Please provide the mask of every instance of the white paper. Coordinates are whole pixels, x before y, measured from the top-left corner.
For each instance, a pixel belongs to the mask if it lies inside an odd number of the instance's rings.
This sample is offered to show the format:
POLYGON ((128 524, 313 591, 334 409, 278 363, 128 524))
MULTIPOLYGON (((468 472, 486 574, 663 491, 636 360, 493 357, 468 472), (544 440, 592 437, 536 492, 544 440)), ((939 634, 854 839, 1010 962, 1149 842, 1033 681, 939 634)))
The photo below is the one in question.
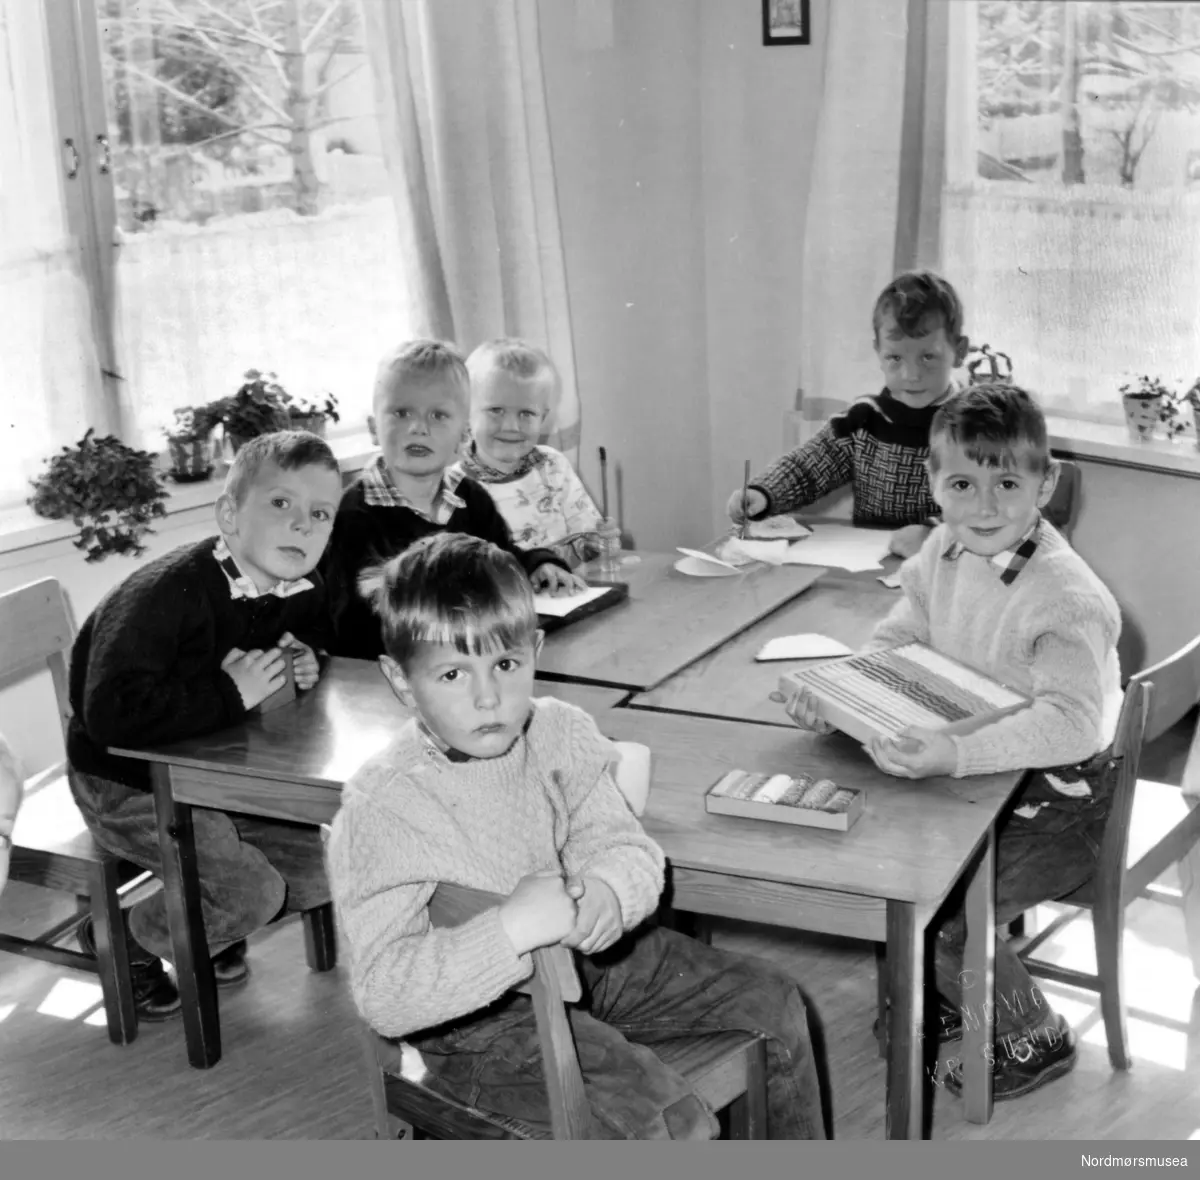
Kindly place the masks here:
POLYGON ((878 577, 880 578, 876 579, 889 589, 897 589, 901 587, 901 582, 899 572, 878 577))
POLYGON ((793 635, 777 637, 769 641, 760 649, 755 658, 760 661, 800 659, 829 658, 853 654, 852 649, 835 639, 815 633, 805 633, 793 635))
POLYGON ((723 566, 736 572, 736 566, 729 562, 706 552, 682 547, 678 547, 678 551, 688 557, 701 561, 711 563, 718 566, 723 566))
POLYGON ((562 617, 567 615, 608 592, 609 586, 590 587, 584 591, 566 596, 553 596, 537 593, 534 598, 536 611, 540 615, 562 617))
POLYGON ((789 515, 776 515, 757 521, 747 522, 747 537, 753 539, 769 540, 780 539, 795 539, 809 536, 812 530, 789 515))
POLYGON ((689 556, 683 556, 675 563, 674 568, 678 571, 689 576, 700 577, 733 577, 741 575, 741 571, 724 563, 717 563, 707 560, 702 560, 689 556))
POLYGON ((860 529, 849 525, 826 525, 814 526, 812 536, 790 545, 784 563, 833 567, 854 571, 881 568, 883 559, 887 555, 890 534, 881 530, 860 529))
POLYGON ((766 540, 744 539, 732 536, 722 543, 719 552, 721 557, 732 563, 745 562, 760 562, 773 565, 783 565, 790 543, 785 539, 766 540))

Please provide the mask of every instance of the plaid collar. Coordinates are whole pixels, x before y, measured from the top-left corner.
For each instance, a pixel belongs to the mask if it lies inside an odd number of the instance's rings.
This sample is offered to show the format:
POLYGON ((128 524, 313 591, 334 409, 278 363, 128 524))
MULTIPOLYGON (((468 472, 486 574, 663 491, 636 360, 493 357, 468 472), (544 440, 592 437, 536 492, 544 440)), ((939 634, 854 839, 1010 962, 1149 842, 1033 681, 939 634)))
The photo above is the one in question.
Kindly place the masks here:
MULTIPOLYGON (((1020 539, 1011 546, 987 559, 1001 571, 1000 577, 1003 584, 1011 585, 1036 551, 1040 538, 1040 527, 1043 519, 1039 516, 1020 539)), ((959 541, 953 541, 943 554, 944 560, 955 561, 966 550, 965 545, 959 541)))
POLYGON ((313 582, 304 577, 291 581, 280 580, 267 591, 260 591, 253 579, 243 573, 223 538, 218 539, 213 551, 213 556, 225 575, 229 586, 231 600, 246 599, 253 599, 270 596, 286 598, 314 588, 313 582))
POLYGON ((511 482, 521 479, 532 470, 543 465, 547 458, 544 452, 536 446, 522 458, 511 472, 504 472, 486 463, 479 454, 476 442, 472 441, 458 465, 465 474, 481 483, 498 483, 511 482))
POLYGON ((445 525, 455 510, 465 507, 465 501, 455 493, 466 473, 457 465, 451 466, 444 471, 439 489, 435 495, 431 511, 427 513, 417 507, 397 489, 388 470, 385 459, 381 454, 372 465, 364 469, 360 478, 366 503, 377 507, 406 508, 422 518, 438 525, 445 525))

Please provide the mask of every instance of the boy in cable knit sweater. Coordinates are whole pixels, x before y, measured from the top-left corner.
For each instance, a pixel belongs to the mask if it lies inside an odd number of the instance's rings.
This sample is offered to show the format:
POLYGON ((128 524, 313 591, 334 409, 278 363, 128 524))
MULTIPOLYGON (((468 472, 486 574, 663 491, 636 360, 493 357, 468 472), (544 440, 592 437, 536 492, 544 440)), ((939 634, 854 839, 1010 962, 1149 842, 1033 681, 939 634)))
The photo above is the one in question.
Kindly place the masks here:
POLYGON ((555 699, 531 699, 540 638, 530 585, 513 556, 478 538, 442 533, 422 540, 383 567, 371 588, 386 642, 381 668, 397 696, 414 714, 387 749, 367 762, 347 783, 326 851, 331 890, 348 947, 353 996, 363 1018, 382 1035, 404 1039, 419 1050, 435 1086, 487 1111, 548 1128, 548 1111, 534 1016, 529 999, 509 990, 532 974, 531 951, 558 943, 576 949, 586 1000, 570 1018, 598 1138, 711 1138, 717 1127, 710 1109, 651 1049, 656 1041, 731 1030, 761 1032, 768 1045, 768 1133, 774 1138, 824 1138, 819 1093, 803 1000, 793 979, 771 965, 730 954, 645 922, 656 910, 663 881, 663 854, 630 811, 612 775, 618 753, 585 712, 555 699), (504 901, 455 928, 431 928, 427 905, 439 881, 493 892, 504 901))
MULTIPOLYGON (((1120 627, 1119 607, 1105 586, 1040 513, 1053 493, 1058 470, 1050 458, 1044 416, 1029 394, 1014 386, 993 382, 958 392, 941 407, 931 426, 930 481, 944 521, 901 570, 902 599, 879 625, 865 651, 920 641, 1032 697, 1031 705, 964 735, 912 729, 898 742, 875 741, 868 751, 882 771, 910 778, 1033 769, 997 832, 996 925, 1002 926, 1036 904, 1063 897, 1083 884, 1093 872, 1111 800, 1114 765, 1103 753, 1113 740, 1122 695, 1116 648, 1120 627)), ((994 1097, 1015 1098, 1070 1070, 1075 1062, 1074 1038, 1064 1020, 1053 1013, 1016 955, 1001 937, 996 954, 996 1044, 993 1050, 994 1097)), ((989 998, 959 975, 965 927, 960 910, 942 926, 934 958, 948 1032, 961 1031, 960 1011, 976 1013, 989 998)), ((818 705, 805 693, 790 700, 787 710, 800 725, 825 730, 818 705)), ((960 1073, 951 1070, 946 1083, 957 1090, 960 1073)))

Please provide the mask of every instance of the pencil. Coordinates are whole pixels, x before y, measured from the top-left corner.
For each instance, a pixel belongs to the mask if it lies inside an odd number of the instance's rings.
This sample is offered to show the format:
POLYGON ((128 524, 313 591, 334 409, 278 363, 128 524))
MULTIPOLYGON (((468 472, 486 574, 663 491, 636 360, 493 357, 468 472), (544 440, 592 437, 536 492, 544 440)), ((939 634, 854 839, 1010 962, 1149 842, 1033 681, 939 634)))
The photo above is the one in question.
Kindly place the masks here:
POLYGON ((750 460, 746 459, 744 465, 744 473, 742 495, 742 518, 739 535, 741 539, 745 539, 746 529, 747 503, 748 487, 751 467, 750 460))
POLYGON ((607 477, 607 456, 605 447, 599 446, 599 455, 601 482, 602 506, 602 515, 606 522, 609 516, 609 511, 607 477))

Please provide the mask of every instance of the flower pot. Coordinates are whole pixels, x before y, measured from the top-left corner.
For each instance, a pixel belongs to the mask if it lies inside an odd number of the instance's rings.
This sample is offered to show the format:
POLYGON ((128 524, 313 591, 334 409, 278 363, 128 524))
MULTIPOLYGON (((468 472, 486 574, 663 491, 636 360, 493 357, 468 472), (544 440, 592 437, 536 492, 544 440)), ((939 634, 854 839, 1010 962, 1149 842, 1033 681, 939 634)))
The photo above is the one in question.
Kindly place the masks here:
POLYGON ((1148 440, 1152 438, 1160 422, 1162 405, 1162 394, 1140 396, 1126 393, 1122 398, 1127 427, 1132 438, 1140 440, 1148 440))
POLYGON ((327 421, 325 413, 306 415, 292 415, 290 419, 290 429, 309 432, 321 438, 326 438, 327 421))
POLYGON ((213 450, 211 438, 184 441, 173 439, 168 440, 172 464, 170 473, 175 482, 195 482, 209 479, 213 469, 213 450))

